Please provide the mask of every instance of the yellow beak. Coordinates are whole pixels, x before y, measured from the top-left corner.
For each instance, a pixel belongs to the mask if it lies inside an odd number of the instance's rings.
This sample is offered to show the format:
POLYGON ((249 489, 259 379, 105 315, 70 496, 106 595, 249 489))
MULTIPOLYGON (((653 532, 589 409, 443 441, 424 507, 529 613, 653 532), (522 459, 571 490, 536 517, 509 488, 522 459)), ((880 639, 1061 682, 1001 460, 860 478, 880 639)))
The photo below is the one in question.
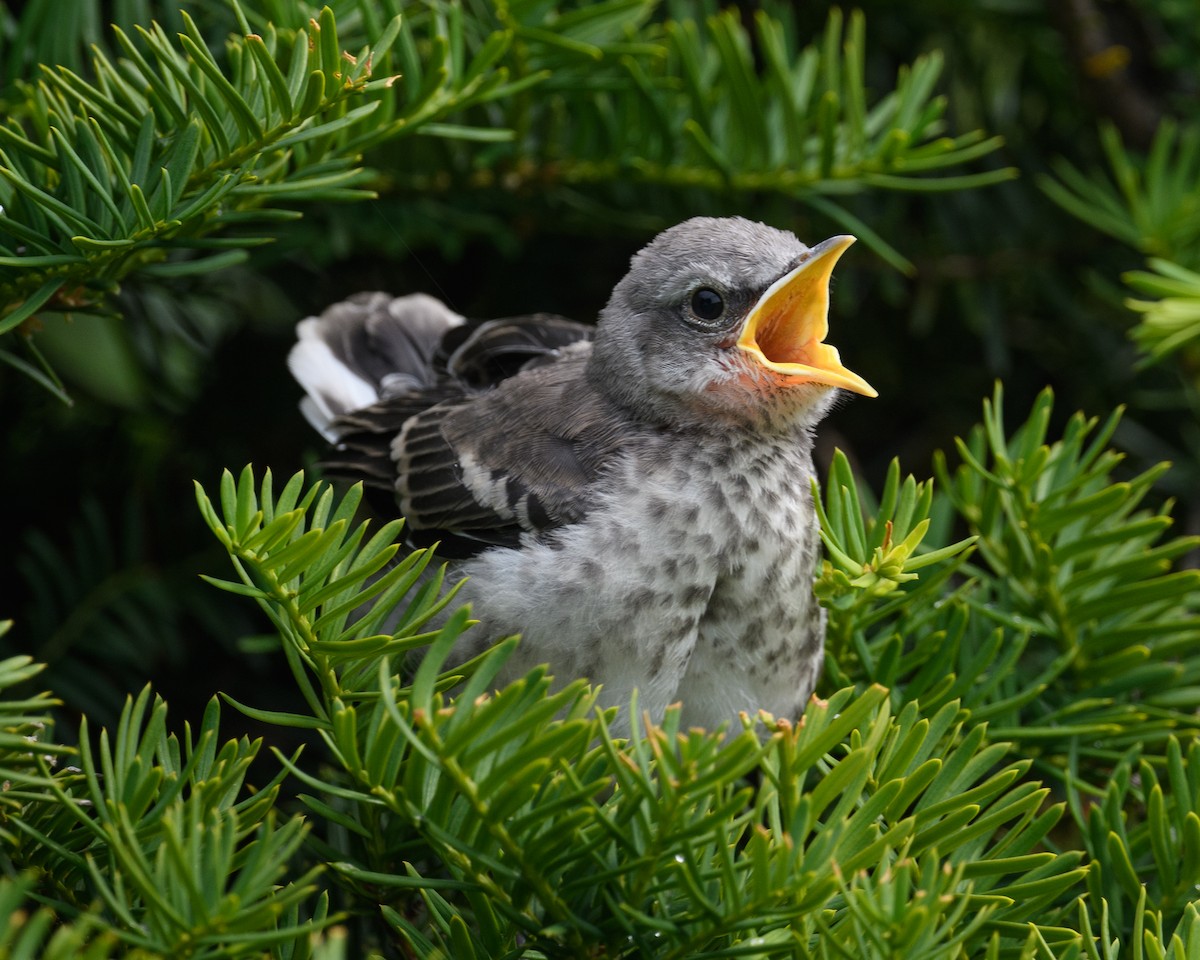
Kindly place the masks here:
POLYGON ((842 365, 837 349, 823 342, 828 333, 829 283, 833 268, 840 256, 857 238, 843 235, 831 238, 815 246, 807 260, 770 286, 750 311, 737 345, 768 369, 804 382, 816 382, 846 389, 870 397, 879 395, 865 380, 842 365))

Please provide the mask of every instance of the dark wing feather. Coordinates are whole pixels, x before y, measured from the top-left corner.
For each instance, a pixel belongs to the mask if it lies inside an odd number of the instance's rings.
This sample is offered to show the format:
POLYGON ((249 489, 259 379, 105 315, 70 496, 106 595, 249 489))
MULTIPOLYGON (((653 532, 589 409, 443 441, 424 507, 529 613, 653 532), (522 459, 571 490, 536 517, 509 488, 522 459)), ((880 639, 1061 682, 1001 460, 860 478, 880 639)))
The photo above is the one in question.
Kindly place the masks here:
POLYGON ((309 317, 297 324, 297 340, 289 354, 288 366, 307 394, 301 401, 301 411, 317 430, 334 443, 340 439, 336 418, 369 406, 382 398, 433 387, 439 383, 433 359, 447 333, 464 325, 464 318, 424 293, 395 298, 379 292, 362 292, 327 308, 320 316, 309 317))
MULTIPOLYGON (((373 335, 369 362, 356 338, 375 333, 363 313, 386 317, 387 328, 402 318, 383 301, 352 305, 353 325, 322 333, 339 357, 355 360, 351 368, 378 384, 379 401, 336 417, 331 425, 339 441, 322 463, 328 475, 362 481, 370 489, 396 493, 409 537, 417 546, 439 541, 442 555, 463 558, 495 545, 517 546, 523 533, 541 534, 585 516, 590 485, 633 435, 621 414, 587 383, 584 373, 593 328, 550 314, 450 326, 432 350, 427 335, 416 341, 423 362, 414 364, 416 349, 392 373, 378 366, 380 336, 373 335)), ((393 353, 404 338, 389 330, 387 343, 393 353)))
POLYGON ((397 373, 408 376, 421 385, 431 385, 432 379, 422 375, 430 368, 433 353, 454 317, 440 302, 425 296, 393 298, 381 292, 358 293, 323 313, 321 327, 324 340, 334 354, 348 367, 375 384, 379 384, 397 373))
POLYGON ((537 314, 529 316, 487 321, 478 325, 468 323, 449 332, 442 340, 442 347, 434 361, 452 379, 476 389, 492 386, 520 372, 557 359, 560 350, 576 343, 593 339, 594 328, 553 314, 537 314))
POLYGON ((444 382, 432 387, 409 391, 391 396, 372 405, 344 414, 332 422, 339 440, 321 460, 322 471, 329 477, 357 482, 361 481, 366 486, 394 492, 396 488, 396 465, 392 456, 392 442, 412 418, 444 402, 462 399, 466 394, 462 386, 451 382, 444 382))
POLYGON ((516 545, 521 533, 543 534, 584 518, 592 499, 592 483, 640 432, 583 377, 587 349, 572 348, 570 355, 509 379, 488 393, 446 402, 410 418, 392 446, 401 510, 415 531, 426 531, 446 544, 447 536, 469 537, 466 548, 472 553, 488 545, 516 545))

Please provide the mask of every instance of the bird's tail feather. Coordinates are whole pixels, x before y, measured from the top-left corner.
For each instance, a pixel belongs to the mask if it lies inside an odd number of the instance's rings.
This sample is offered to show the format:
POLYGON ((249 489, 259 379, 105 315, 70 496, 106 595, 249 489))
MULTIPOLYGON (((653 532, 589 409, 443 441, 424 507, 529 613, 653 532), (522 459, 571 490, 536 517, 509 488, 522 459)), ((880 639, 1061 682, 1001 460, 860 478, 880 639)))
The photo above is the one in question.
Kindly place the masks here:
POLYGON ((381 398, 434 385, 432 359, 447 331, 463 323, 465 319, 431 296, 416 294, 395 298, 380 292, 359 293, 326 309, 319 317, 310 317, 297 324, 297 340, 288 357, 289 369, 308 395, 301 401, 301 410, 312 425, 333 443, 341 434, 335 422, 341 416, 372 405, 381 398))

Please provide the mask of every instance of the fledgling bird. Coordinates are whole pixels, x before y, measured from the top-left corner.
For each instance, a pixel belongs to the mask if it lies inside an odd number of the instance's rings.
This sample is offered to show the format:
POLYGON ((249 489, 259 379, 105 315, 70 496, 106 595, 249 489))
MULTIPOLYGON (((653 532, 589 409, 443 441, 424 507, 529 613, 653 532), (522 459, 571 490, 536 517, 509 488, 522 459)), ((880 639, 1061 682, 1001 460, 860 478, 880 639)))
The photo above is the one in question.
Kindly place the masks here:
POLYGON ((502 679, 515 677, 544 662, 558 678, 584 676, 603 685, 603 703, 625 705, 636 686, 641 707, 658 719, 671 702, 683 701, 683 723, 711 728, 758 708, 786 717, 798 716, 815 686, 823 656, 825 617, 811 590, 820 542, 811 494, 813 431, 841 390, 877 395, 826 342, 830 270, 854 238, 840 235, 810 248, 790 233, 739 218, 694 218, 666 230, 635 255, 593 327, 546 314, 473 325, 432 297, 361 294, 301 322, 288 365, 308 395, 301 407, 334 446, 330 469, 393 491, 414 543, 438 542, 468 579, 461 594, 481 622, 456 652, 465 658, 502 636, 520 632, 523 638, 502 679))

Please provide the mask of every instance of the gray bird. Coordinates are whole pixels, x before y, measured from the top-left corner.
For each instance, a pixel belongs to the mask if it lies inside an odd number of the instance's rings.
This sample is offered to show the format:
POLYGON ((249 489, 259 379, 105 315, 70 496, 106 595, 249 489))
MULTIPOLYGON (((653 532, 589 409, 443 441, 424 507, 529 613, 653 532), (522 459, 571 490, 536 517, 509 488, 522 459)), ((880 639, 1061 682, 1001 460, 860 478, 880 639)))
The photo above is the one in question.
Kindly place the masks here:
POLYGON ((790 233, 743 219, 693 218, 662 233, 636 255, 593 328, 549 314, 472 324, 431 297, 361 294, 301 322, 288 365, 307 393, 303 411, 335 446, 329 468, 394 493, 414 543, 438 542, 468 579, 461 594, 481 622, 455 652, 464 658, 504 635, 524 636, 502 680, 547 662, 557 678, 584 676, 603 685, 603 702, 625 705, 636 686, 641 707, 658 719, 672 702, 683 701, 683 723, 710 728, 760 708, 786 718, 798 715, 814 688, 822 661, 825 619, 811 589, 820 543, 811 495, 813 431, 841 390, 877 395, 826 342, 830 270, 855 238, 840 235, 810 248, 790 233))

